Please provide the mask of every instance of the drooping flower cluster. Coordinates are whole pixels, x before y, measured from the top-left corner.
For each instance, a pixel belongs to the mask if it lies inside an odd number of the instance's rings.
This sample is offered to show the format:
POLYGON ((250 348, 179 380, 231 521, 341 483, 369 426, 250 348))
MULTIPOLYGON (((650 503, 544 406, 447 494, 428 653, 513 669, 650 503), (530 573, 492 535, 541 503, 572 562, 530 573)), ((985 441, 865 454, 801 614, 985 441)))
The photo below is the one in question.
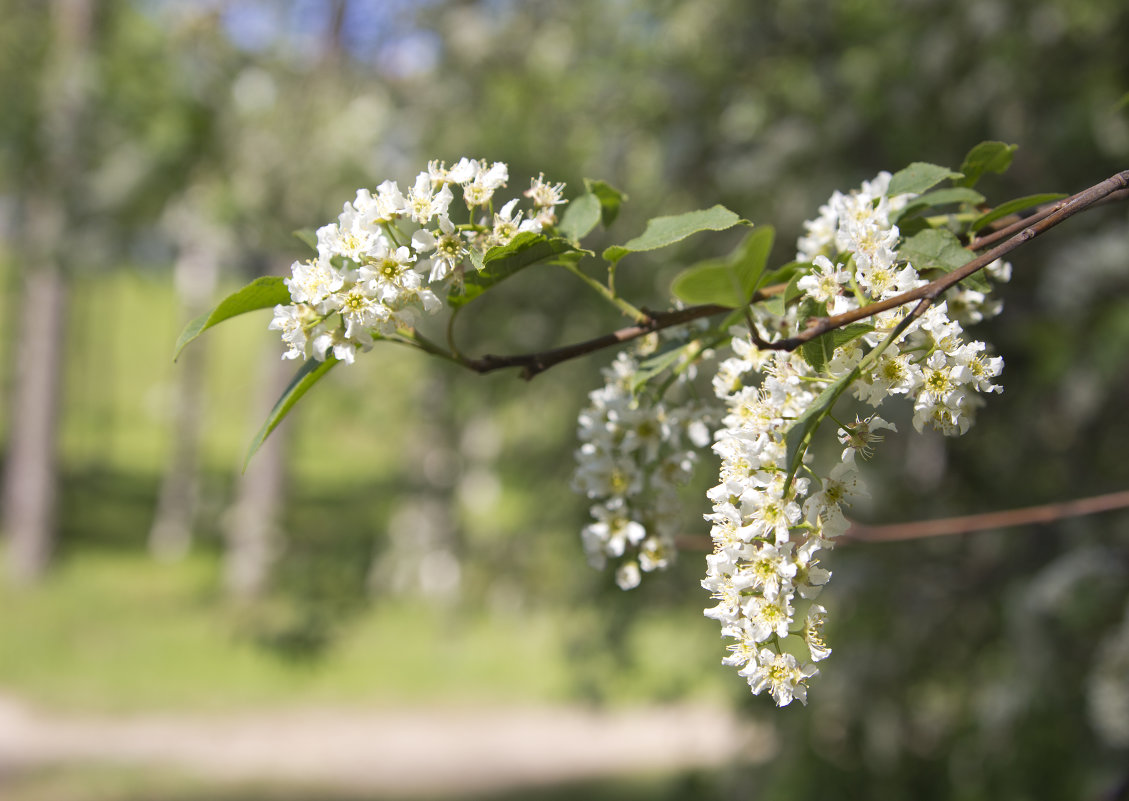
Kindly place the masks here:
POLYGON ((357 351, 370 349, 375 337, 386 337, 416 325, 420 312, 435 313, 445 305, 441 295, 460 285, 473 251, 483 255, 490 247, 506 244, 522 231, 540 232, 556 223, 556 207, 566 202, 562 198, 563 184, 550 184, 539 175, 524 194, 533 204, 526 212, 518 211, 519 198, 510 199, 494 212, 494 194, 508 183, 507 164, 464 158, 448 169, 443 162, 432 161, 405 193, 393 180, 381 183, 374 194, 367 189, 358 189, 354 201, 345 203, 338 220, 317 230, 317 257, 292 264, 292 276, 286 281, 293 303, 276 306, 270 328, 279 330, 288 349, 283 358, 311 358, 325 360, 329 354, 351 364, 357 351), (451 220, 456 188, 465 206, 466 223, 457 224, 451 220), (430 287, 441 284, 439 295, 430 287))
MULTIPOLYGON (((697 457, 687 444, 702 448, 710 441, 703 410, 692 403, 675 407, 638 391, 640 363, 636 355, 622 352, 603 373, 607 384, 589 394, 589 405, 578 417, 580 446, 576 453, 577 464, 572 487, 595 502, 590 511, 595 520, 582 530, 582 543, 591 566, 602 570, 611 559, 616 563, 616 582, 622 589, 632 589, 641 582, 641 573, 666 568, 676 555, 674 539, 678 518, 677 486, 688 481, 697 457)), ((692 371, 679 372, 680 380, 692 375, 692 371)))
MULTIPOLYGON (((951 318, 946 302, 940 302, 911 322, 897 342, 892 335, 910 310, 903 306, 872 316, 872 329, 856 329, 818 370, 799 352, 757 349, 755 342, 797 334, 810 310, 797 303, 775 318, 758 306, 752 307, 757 333, 737 332, 732 341, 734 356, 720 363, 713 387, 728 409, 713 449, 721 456, 720 483, 709 492, 714 553, 708 556, 705 586, 717 603, 704 614, 719 621, 730 653, 722 662, 736 667, 755 693, 769 692, 779 706, 807 698, 807 680, 818 673, 815 664, 831 654, 820 634, 827 610, 813 601, 830 577, 816 556, 850 527, 843 510, 866 493, 859 476, 856 457, 866 458, 891 424, 873 414, 838 428, 843 458, 823 476, 815 472, 805 454, 789 453, 789 432, 807 415, 828 384, 859 370, 851 388, 855 397, 876 407, 889 395, 903 395, 913 401, 915 428, 928 424, 950 435, 966 431, 982 392, 1000 391, 992 381, 1002 370, 1002 359, 987 356, 985 344, 965 339, 960 323, 951 318)), ((798 260, 812 265, 795 284, 820 314, 834 315, 903 293, 926 282, 898 253, 900 233, 889 214, 905 207, 910 196, 888 196, 889 174, 882 174, 852 194, 835 194, 798 243, 798 260)), ((996 311, 981 294, 964 292, 959 299, 972 321, 996 311)), ((995 275, 1003 278, 1006 267, 997 267, 995 275)))

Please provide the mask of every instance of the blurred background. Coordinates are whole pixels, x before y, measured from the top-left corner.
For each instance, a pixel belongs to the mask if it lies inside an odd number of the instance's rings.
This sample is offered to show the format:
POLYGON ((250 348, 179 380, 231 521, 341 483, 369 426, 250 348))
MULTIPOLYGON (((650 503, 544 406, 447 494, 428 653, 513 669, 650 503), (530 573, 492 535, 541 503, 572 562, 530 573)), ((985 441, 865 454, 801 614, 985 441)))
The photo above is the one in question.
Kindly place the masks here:
MULTIPOLYGON (((385 789, 342 775, 288 784, 284 749, 273 772, 237 780, 59 746, 69 736, 111 742, 122 721, 196 721, 243 721, 263 740, 347 721, 435 721, 431 736, 454 729, 486 742, 506 720, 559 756, 556 770, 517 776, 505 754, 477 760, 499 780, 463 786, 474 798, 1129 799, 1129 512, 900 544, 848 544, 829 556, 830 659, 803 706, 777 710, 724 666, 715 622, 702 618, 701 555, 692 553, 630 594, 585 565, 578 539, 587 504, 568 491, 576 418, 610 353, 562 365, 525 384, 511 374, 471 375, 403 349, 381 348, 327 378, 241 473, 244 450, 292 371, 266 313, 231 320, 170 360, 182 325, 254 276, 284 273, 306 250, 290 232, 330 222, 358 188, 392 178, 406 185, 429 158, 506 160, 515 194, 540 172, 578 193, 585 177, 607 180, 631 197, 611 234, 624 242, 650 217, 723 203, 754 222, 778 226, 774 264, 790 261, 800 226, 832 192, 918 159, 955 167, 973 144, 991 138, 1021 145, 1010 173, 981 182, 991 201, 1048 191, 1075 192, 1129 166, 1129 6, 1108 0, 569 0, 0 0, 0 239, 4 577, 0 595, 0 791, 5 799, 377 798, 460 793, 425 783, 385 789), (569 757, 570 715, 583 715, 577 739, 615 731, 623 760, 596 771, 569 757)), ((1005 358, 1004 395, 992 397, 966 439, 891 435, 867 469, 873 501, 854 510, 862 522, 899 522, 1018 507, 1122 490, 1129 481, 1129 209, 1116 203, 1078 217, 1016 253, 1003 316, 977 331, 1005 358)), ((583 339, 621 324, 577 282, 528 270, 461 315, 458 336, 469 354, 524 352, 583 339)), ((664 307, 671 276, 689 261, 726 252, 733 242, 721 236, 624 264, 617 279, 638 306, 664 307)), ((712 463, 686 495, 686 532, 699 534, 712 463)), ((452 746, 433 745, 435 762, 459 764, 452 746)))

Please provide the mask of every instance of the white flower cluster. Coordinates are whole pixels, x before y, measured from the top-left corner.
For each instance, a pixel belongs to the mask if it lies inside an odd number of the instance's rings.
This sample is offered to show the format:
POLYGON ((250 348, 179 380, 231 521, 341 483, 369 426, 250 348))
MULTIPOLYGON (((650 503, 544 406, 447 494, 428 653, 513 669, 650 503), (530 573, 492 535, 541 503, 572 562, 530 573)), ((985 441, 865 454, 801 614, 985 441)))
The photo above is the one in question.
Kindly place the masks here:
MULTIPOLYGON (((635 391, 640 365, 635 356, 622 351, 611 365, 603 370, 607 384, 589 394, 590 405, 580 413, 578 420, 580 446, 576 453, 577 464, 572 488, 597 502, 590 508, 594 521, 582 530, 582 543, 591 566, 602 570, 610 559, 617 560, 616 583, 624 590, 633 588, 641 582, 641 573, 667 568, 675 554, 674 537, 679 508, 675 487, 689 480, 697 456, 685 443, 701 448, 709 443, 710 433, 703 419, 703 411, 693 405, 674 407, 635 391)), ((679 372, 679 380, 687 380, 693 371, 679 372)))
MULTIPOLYGON (((992 380, 1002 372, 1002 358, 987 356, 985 343, 965 338, 960 319, 972 324, 998 313, 1002 304, 988 300, 985 294, 964 288, 954 290, 950 299, 929 307, 898 342, 890 343, 853 386, 854 396, 876 407, 889 395, 904 395, 914 400, 914 427, 920 432, 926 423, 948 435, 965 434, 973 421, 976 408, 984 403, 977 393, 1003 391, 992 380)), ((810 260, 815 268, 796 284, 833 315, 896 296, 926 283, 912 265, 901 260, 896 249, 901 232, 889 222, 889 214, 905 206, 911 195, 887 196, 890 174, 883 173, 849 196, 836 192, 815 221, 804 223, 807 234, 798 241, 798 260, 810 260)), ((873 315, 870 322, 876 329, 840 348, 830 366, 832 376, 843 375, 861 363, 868 350, 884 341, 910 311, 909 305, 873 315)), ((987 273, 998 280, 1008 280, 1011 265, 999 262, 987 267, 987 273)))
POLYGON ((507 164, 462 158, 452 168, 433 160, 405 193, 393 180, 380 183, 375 193, 360 188, 353 203, 346 203, 338 220, 317 230, 317 257, 292 264, 292 276, 286 280, 293 303, 276 306, 270 328, 279 330, 288 349, 283 358, 314 358, 324 361, 330 352, 338 359, 351 363, 358 349, 368 350, 376 336, 387 336, 414 325, 421 310, 432 314, 442 308, 445 302, 427 285, 441 283, 445 290, 459 285, 472 251, 484 253, 491 247, 506 244, 523 231, 539 232, 556 223, 556 207, 566 202, 562 198, 563 184, 549 184, 540 175, 524 194, 534 206, 526 214, 517 209, 519 198, 510 199, 495 213, 493 196, 508 180, 507 164), (455 198, 453 187, 459 188, 469 222, 457 225, 451 220, 450 207, 455 198))
MULTIPOLYGON (((866 494, 859 477, 855 456, 868 457, 881 432, 895 427, 874 414, 838 429, 843 458, 823 477, 806 464, 789 482, 788 431, 811 408, 827 382, 861 369, 853 387, 855 397, 876 407, 890 394, 913 399, 915 428, 929 424, 949 435, 967 430, 980 393, 1000 390, 991 380, 1001 372, 1002 359, 986 356, 984 343, 964 340, 962 328, 942 301, 911 323, 898 343, 886 341, 909 312, 904 306, 873 316, 873 329, 841 345, 819 373, 797 352, 757 349, 750 334, 733 336, 734 356, 720 363, 713 387, 728 409, 713 449, 721 456, 720 483, 709 492, 714 553, 707 557, 707 574, 702 583, 718 603, 704 614, 721 622, 723 636, 732 639, 724 663, 737 667, 756 695, 767 690, 779 706, 806 699, 808 679, 819 672, 814 664, 831 654, 820 634, 827 610, 813 601, 831 575, 818 565, 817 553, 850 527, 842 509, 866 494)), ((796 284, 819 309, 833 315, 894 296, 925 283, 913 266, 900 260, 897 250, 900 234, 888 215, 905 205, 910 196, 888 197, 889 174, 883 174, 850 195, 835 194, 798 243, 798 259, 813 266, 796 284)), ((794 334, 802 327, 800 305, 789 309, 783 321, 754 306, 760 338, 794 334)), ((979 299, 965 292, 960 298, 972 318, 993 312, 981 294, 979 299)))

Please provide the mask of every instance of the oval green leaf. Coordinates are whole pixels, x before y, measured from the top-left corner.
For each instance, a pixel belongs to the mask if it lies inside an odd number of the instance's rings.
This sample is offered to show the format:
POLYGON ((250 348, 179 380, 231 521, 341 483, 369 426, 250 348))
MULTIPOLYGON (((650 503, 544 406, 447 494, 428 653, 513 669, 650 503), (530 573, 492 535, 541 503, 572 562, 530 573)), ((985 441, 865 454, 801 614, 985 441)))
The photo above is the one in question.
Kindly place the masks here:
POLYGON ((649 220, 643 234, 620 246, 608 247, 602 256, 613 265, 626 256, 632 253, 655 250, 678 242, 696 233, 709 230, 718 231, 727 229, 739 224, 751 224, 720 204, 709 209, 689 212, 677 215, 659 217, 649 220))
POLYGON ((586 190, 598 198, 601 208, 601 224, 606 228, 612 224, 618 215, 621 205, 628 200, 628 196, 606 182, 598 180, 585 179, 586 190))
POLYGON ((1018 146, 996 141, 986 141, 978 144, 971 149, 963 161, 961 168, 964 178, 957 183, 967 187, 973 187, 985 172, 1003 173, 1007 170, 1011 163, 1018 146))
POLYGON ((961 173, 954 172, 947 168, 924 162, 915 162, 898 172, 892 177, 889 185, 888 194, 892 196, 908 193, 918 194, 924 192, 944 180, 952 178, 957 179, 964 177, 961 173))
POLYGON ((695 304, 713 304, 735 308, 742 307, 749 302, 761 281, 774 239, 774 229, 770 226, 763 226, 752 231, 725 260, 709 260, 682 271, 672 282, 672 293, 686 303, 695 304))
POLYGON ((572 200, 565 209, 558 229, 565 237, 574 241, 578 241, 591 232, 600 221, 602 209, 600 200, 595 194, 587 193, 572 200))

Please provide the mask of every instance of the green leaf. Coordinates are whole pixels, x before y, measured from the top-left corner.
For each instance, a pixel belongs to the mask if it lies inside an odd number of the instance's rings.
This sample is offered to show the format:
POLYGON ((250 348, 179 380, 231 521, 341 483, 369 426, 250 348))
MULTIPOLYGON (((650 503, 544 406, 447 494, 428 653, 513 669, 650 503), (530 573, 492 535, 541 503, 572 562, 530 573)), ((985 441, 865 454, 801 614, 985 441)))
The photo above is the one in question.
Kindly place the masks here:
POLYGON ((851 372, 843 376, 827 387, 805 411, 801 416, 796 419, 788 430, 785 438, 786 446, 786 462, 788 470, 785 486, 790 486, 794 477, 800 466, 805 451, 810 440, 816 429, 841 395, 860 374, 857 365, 851 372))
POLYGON ((928 192, 910 201, 900 212, 891 215, 891 222, 896 224, 901 220, 925 210, 951 204, 969 204, 975 206, 985 202, 984 196, 972 189, 965 187, 951 187, 928 192))
POLYGON ((305 393, 331 369, 339 362, 336 358, 330 356, 324 361, 308 360, 297 373, 292 381, 283 392, 250 445, 244 464, 245 471, 251 459, 269 435, 282 421, 291 409, 305 393))
POLYGON ((973 254, 963 247, 955 234, 948 230, 931 228, 921 231, 908 239, 899 250, 899 256, 908 260, 918 272, 931 269, 939 269, 945 272, 949 272, 965 264, 974 258, 973 254))
POLYGON ((722 260, 711 260, 694 265, 679 273, 672 282, 671 293, 676 297, 691 305, 712 304, 736 308, 742 305, 740 298, 742 294, 738 279, 729 264, 722 260))
POLYGON ((572 200, 566 207, 558 229, 567 238, 574 241, 578 241, 591 232, 600 221, 602 207, 599 199, 595 194, 587 193, 572 200))
POLYGON ((1018 146, 996 141, 987 141, 980 143, 971 149, 964 159, 961 168, 964 179, 955 183, 968 187, 974 186, 985 172, 1003 173, 1010 165, 1018 146))
POLYGON ((300 229, 293 232, 294 236, 307 245, 316 252, 318 248, 317 232, 312 229, 300 229))
POLYGON ((742 307, 748 303, 760 282, 774 239, 774 230, 770 225, 754 229, 725 260, 710 260, 691 267, 681 272, 672 282, 672 294, 690 304, 714 304, 736 308, 742 307))
POLYGON ((833 359, 836 350, 840 347, 869 332, 875 330, 872 325, 861 323, 855 323, 828 332, 806 343, 801 346, 801 354, 811 367, 818 372, 822 372, 827 363, 833 359))
MULTIPOLYGON (((927 270, 939 270, 947 273, 962 266, 973 259, 974 255, 962 246, 956 236, 950 231, 943 229, 926 229, 908 239, 899 251, 900 256, 907 259, 919 272, 927 270)), ((990 286, 982 274, 976 273, 960 281, 963 286, 983 292, 990 291, 990 286)))
POLYGON ((617 217, 622 204, 628 200, 628 196, 604 181, 585 179, 585 185, 588 193, 595 195, 599 200, 601 208, 601 215, 602 225, 606 228, 610 226, 617 217))
POLYGON ((655 250, 678 242, 696 233, 708 230, 718 231, 725 230, 739 224, 751 224, 723 206, 716 205, 709 209, 689 212, 678 215, 659 217, 649 220, 643 234, 620 246, 609 247, 603 252, 603 257, 614 265, 624 257, 632 253, 655 250))
POLYGON ((1044 193, 1018 198, 1001 204, 994 209, 977 218, 971 225, 971 230, 975 232, 997 220, 1020 211, 1067 197, 1067 194, 1055 193, 1044 193))
POLYGON ((954 172, 945 167, 923 162, 915 162, 893 175, 889 185, 888 194, 892 196, 907 193, 922 193, 944 180, 963 178, 962 174, 954 172))
MULTIPOLYGON (((479 296, 491 287, 531 265, 561 254, 580 251, 569 240, 559 237, 549 238, 543 235, 527 231, 520 233, 505 245, 490 248, 481 258, 481 268, 465 273, 462 291, 448 294, 448 302, 453 308, 465 305, 479 296)), ((472 251, 472 259, 478 268, 478 260, 474 258, 476 254, 472 251)))
POLYGON ((183 349, 206 330, 229 318, 248 312, 291 303, 291 297, 284 278, 277 276, 266 276, 256 279, 220 302, 214 309, 189 322, 178 339, 175 347, 174 362, 183 349))
POLYGON ((809 271, 798 268, 791 276, 784 292, 775 295, 764 302, 764 309, 773 315, 782 316, 786 313, 788 303, 795 299, 804 295, 804 291, 797 288, 798 281, 809 271))

